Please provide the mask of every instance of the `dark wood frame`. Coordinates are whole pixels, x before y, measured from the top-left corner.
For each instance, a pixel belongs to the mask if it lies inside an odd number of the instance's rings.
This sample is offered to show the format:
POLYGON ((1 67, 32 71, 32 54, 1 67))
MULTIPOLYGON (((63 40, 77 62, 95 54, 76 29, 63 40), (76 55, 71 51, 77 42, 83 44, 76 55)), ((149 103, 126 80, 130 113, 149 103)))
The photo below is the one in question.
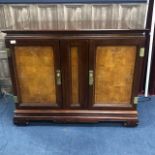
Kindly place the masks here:
POLYGON ((64 39, 60 41, 60 50, 62 54, 61 55, 61 60, 62 78, 62 83, 64 98, 63 97, 64 101, 63 103, 65 108, 79 109, 87 107, 88 99, 84 96, 88 96, 88 78, 87 80, 88 74, 88 40, 74 40, 76 39, 71 40, 67 39, 68 40, 64 39), (78 48, 78 62, 79 66, 78 71, 78 76, 79 82, 78 80, 79 90, 79 104, 77 105, 73 105, 72 102, 72 86, 71 82, 72 78, 71 75, 72 75, 71 71, 70 56, 70 51, 71 47, 75 47, 74 46, 78 48), (67 92, 66 90, 67 88, 67 92))
MULTIPOLYGON (((113 107, 102 109, 98 108, 94 109, 82 107, 69 107, 68 98, 66 104, 63 108, 59 109, 51 108, 53 109, 42 107, 22 107, 21 109, 17 102, 16 109, 14 115, 14 123, 19 124, 25 124, 31 121, 38 121, 42 120, 44 121, 79 122, 89 122, 112 121, 119 121, 124 122, 124 125, 133 126, 137 124, 138 120, 136 106, 130 107, 113 107)), ((81 44, 76 43, 80 40, 83 41, 89 41, 105 39, 104 40, 105 43, 109 44, 109 40, 118 44, 121 39, 121 41, 125 40, 124 44, 125 43, 130 45, 134 45, 145 46, 145 40, 148 30, 142 30, 132 31, 128 30, 122 31, 118 30, 100 31, 90 31, 85 30, 86 31, 44 31, 7 31, 6 42, 6 46, 11 49, 11 53, 13 51, 13 47, 10 44, 10 40, 16 40, 18 45, 19 42, 20 44, 20 40, 31 40, 31 41, 25 42, 27 44, 32 43, 32 41, 32 39, 39 40, 49 40, 51 41, 56 40, 60 40, 60 44, 62 44, 60 50, 63 50, 63 54, 66 53, 70 45, 79 45, 81 48, 81 44)), ((13 59, 10 57, 9 59, 11 72, 15 95, 17 95, 17 91, 16 89, 17 85, 15 73, 14 68, 13 59)), ((138 67, 136 67, 137 72, 135 76, 136 77, 136 81, 140 81, 139 78, 140 78, 141 70, 137 70, 139 69, 143 61, 142 59, 138 59, 137 63, 138 67)), ((133 94, 138 96, 139 83, 137 82, 133 94)), ((63 89, 67 89, 67 82, 63 89)), ((86 86, 84 90, 87 90, 86 86)), ((69 99, 69 93, 68 96, 69 99)))
MULTIPOLYGON (((16 106, 16 108, 21 109, 26 108, 24 109, 34 108, 38 109, 43 108, 47 109, 51 107, 53 108, 61 108, 62 106, 62 99, 61 88, 61 84, 59 87, 55 82, 56 88, 56 100, 57 104, 53 104, 52 107, 51 104, 48 103, 43 105, 35 104, 30 104, 32 105, 25 103, 21 103, 21 98, 20 89, 19 85, 20 87, 19 81, 17 75, 18 75, 15 62, 15 52, 14 47, 16 47, 8 42, 7 41, 7 46, 10 50, 11 57, 9 57, 9 65, 11 72, 11 76, 13 83, 14 87, 13 85, 14 95, 17 96, 18 96, 18 101, 20 104, 17 103, 16 106)), ((54 59, 55 59, 54 63, 55 76, 56 74, 56 70, 59 69, 60 69, 60 61, 59 46, 59 42, 58 40, 48 39, 44 39, 44 41, 38 38, 39 39, 25 38, 27 39, 23 38, 25 39, 16 39, 17 45, 20 46, 30 46, 28 45, 35 46, 51 46, 53 47, 54 55, 54 59)), ((56 79, 56 77, 54 78, 56 79)), ((54 81, 56 82, 56 80, 54 81)))

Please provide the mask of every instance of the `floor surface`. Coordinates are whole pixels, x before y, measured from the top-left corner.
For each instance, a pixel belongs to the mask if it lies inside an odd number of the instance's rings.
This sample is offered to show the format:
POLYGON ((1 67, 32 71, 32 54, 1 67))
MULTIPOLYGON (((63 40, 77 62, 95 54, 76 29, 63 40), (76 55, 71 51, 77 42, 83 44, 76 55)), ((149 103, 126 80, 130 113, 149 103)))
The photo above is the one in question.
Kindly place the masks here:
POLYGON ((140 98, 140 103, 138 104, 139 118, 140 122, 138 126, 139 127, 131 128, 124 127, 120 124, 101 123, 93 124, 58 124, 54 123, 48 124, 34 124, 24 127, 20 127, 16 126, 12 123, 13 111, 14 107, 12 98, 10 97, 4 99, 0 99, 0 155, 155 155, 155 97, 152 97, 150 101, 146 98, 140 98))

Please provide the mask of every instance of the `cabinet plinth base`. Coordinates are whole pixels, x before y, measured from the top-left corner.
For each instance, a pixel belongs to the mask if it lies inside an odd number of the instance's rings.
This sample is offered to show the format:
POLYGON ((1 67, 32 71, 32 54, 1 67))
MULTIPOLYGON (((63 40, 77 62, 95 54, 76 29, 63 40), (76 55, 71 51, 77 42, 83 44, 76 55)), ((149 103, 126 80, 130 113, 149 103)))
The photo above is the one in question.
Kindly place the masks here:
POLYGON ((37 121, 43 121, 60 122, 62 123, 67 122, 74 123, 72 122, 83 123, 88 123, 107 122, 123 122, 124 126, 127 126, 132 127, 136 126, 138 122, 137 111, 135 110, 21 110, 17 109, 19 110, 15 110, 14 119, 14 123, 17 125, 26 125, 30 122, 37 121))

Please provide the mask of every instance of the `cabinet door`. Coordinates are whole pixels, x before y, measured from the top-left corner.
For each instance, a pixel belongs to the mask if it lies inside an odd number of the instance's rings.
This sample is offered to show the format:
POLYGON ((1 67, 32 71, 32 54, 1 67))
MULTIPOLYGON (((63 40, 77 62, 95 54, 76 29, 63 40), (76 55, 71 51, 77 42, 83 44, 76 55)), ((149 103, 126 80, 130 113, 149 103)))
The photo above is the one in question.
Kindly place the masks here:
POLYGON ((107 38, 100 40, 90 41, 89 68, 89 97, 90 107, 97 108, 115 108, 113 107, 128 108, 133 107, 134 97, 138 95, 138 91, 140 79, 141 68, 143 59, 139 55, 140 47, 143 55, 144 50, 143 46, 144 38, 137 38, 131 37, 130 39, 123 37, 125 38, 119 38, 115 39, 107 38))
POLYGON ((61 89, 61 85, 60 64, 59 43, 60 42, 56 40, 46 39, 45 38, 43 42, 41 39, 32 39, 28 38, 30 39, 24 39, 10 40, 10 46, 12 54, 13 69, 14 73, 14 77, 15 92, 18 98, 18 103, 19 101, 18 107, 32 107, 36 108, 41 107, 60 107, 62 102, 61 89))
POLYGON ((86 107, 88 98, 88 41, 86 40, 65 40, 60 42, 61 52, 61 58, 62 76, 63 96, 63 102, 64 108, 82 108, 86 107))

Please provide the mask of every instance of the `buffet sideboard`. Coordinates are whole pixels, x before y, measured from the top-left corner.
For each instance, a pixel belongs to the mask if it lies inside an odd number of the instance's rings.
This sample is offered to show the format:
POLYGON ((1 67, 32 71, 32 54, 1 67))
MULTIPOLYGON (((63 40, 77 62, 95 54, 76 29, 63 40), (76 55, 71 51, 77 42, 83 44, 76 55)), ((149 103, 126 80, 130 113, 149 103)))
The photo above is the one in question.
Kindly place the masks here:
POLYGON ((145 50, 146 38, 145 34, 147 30, 81 30, 37 31, 33 30, 25 31, 19 31, 5 31, 6 35, 6 46, 9 52, 9 62, 14 92, 16 99, 16 106, 14 114, 14 124, 26 124, 32 121, 47 121, 70 122, 100 122, 104 121, 121 122, 127 126, 137 126, 138 120, 136 105, 138 101, 137 95, 138 95, 140 84, 140 77, 142 73, 142 67, 145 50))

